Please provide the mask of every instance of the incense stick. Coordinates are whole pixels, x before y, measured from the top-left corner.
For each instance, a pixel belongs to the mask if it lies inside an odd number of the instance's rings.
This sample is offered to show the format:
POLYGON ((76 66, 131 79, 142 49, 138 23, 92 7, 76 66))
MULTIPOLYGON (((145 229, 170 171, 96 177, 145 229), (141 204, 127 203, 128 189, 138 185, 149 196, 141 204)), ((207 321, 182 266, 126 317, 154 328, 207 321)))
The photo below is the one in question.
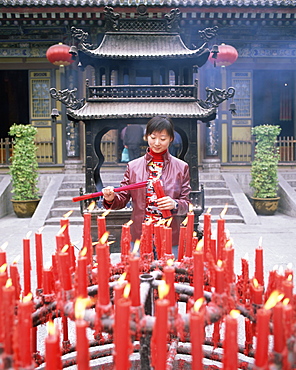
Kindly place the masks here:
MULTIPOLYGON (((117 188, 114 188, 114 192, 119 192, 127 190, 134 190, 140 188, 146 187, 147 183, 147 181, 142 181, 144 182, 135 183, 117 188)), ((75 202, 93 198, 95 198, 99 197, 103 195, 103 192, 97 192, 95 193, 87 194, 80 196, 72 198, 72 201, 75 202)))

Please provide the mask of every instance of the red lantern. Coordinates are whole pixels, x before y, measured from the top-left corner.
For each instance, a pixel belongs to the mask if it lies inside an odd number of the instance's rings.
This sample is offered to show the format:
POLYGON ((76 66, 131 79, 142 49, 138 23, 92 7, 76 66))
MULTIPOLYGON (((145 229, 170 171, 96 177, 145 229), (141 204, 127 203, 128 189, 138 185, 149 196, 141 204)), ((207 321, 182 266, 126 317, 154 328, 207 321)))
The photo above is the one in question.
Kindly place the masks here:
POLYGON ((219 53, 218 51, 217 55, 217 59, 213 58, 213 54, 209 55, 209 60, 216 66, 221 66, 225 67, 230 65, 234 63, 237 59, 238 57, 238 53, 236 49, 232 46, 230 45, 222 44, 218 46, 219 53))
POLYGON ((67 66, 74 62, 75 61, 71 59, 72 57, 71 53, 69 55, 70 46, 60 43, 59 43, 48 48, 46 55, 47 59, 53 64, 60 67, 67 66))

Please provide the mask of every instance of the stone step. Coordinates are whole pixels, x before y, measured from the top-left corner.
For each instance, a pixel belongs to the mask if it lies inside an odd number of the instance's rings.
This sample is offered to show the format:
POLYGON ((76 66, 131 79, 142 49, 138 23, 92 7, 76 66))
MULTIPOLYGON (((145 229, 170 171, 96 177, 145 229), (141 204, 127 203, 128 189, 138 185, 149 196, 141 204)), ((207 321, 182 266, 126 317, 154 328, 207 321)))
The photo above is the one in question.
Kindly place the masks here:
POLYGON ((204 188, 204 193, 206 197, 209 196, 214 195, 227 196, 231 195, 231 193, 229 189, 225 187, 221 188, 217 188, 211 187, 213 188, 207 187, 209 188, 204 188))
POLYGON ((223 179, 213 180, 200 181, 200 184, 203 184, 204 188, 226 188, 226 183, 223 179))
MULTIPOLYGON (((205 212, 209 209, 211 209, 211 212, 209 212, 213 215, 220 215, 223 210, 225 206, 225 204, 223 205, 214 205, 205 203, 205 212)), ((236 215, 241 216, 239 209, 236 205, 228 205, 226 215, 229 216, 236 215)))
POLYGON ((208 195, 210 196, 205 195, 205 204, 208 204, 214 206, 219 205, 223 207, 223 209, 226 204, 230 205, 237 206, 232 196, 230 195, 226 196, 225 194, 224 196, 218 195, 208 195))

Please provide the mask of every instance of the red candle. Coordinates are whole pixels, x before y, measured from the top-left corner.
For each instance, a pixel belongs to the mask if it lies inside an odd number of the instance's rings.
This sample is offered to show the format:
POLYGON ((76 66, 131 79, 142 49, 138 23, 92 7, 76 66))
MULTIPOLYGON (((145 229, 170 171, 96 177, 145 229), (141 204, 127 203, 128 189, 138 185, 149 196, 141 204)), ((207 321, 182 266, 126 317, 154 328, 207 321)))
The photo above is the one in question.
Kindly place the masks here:
POLYGON ((264 308, 257 310, 257 344, 255 358, 255 365, 260 368, 267 368, 268 360, 268 345, 270 313, 270 311, 264 308))
MULTIPOLYGON (((106 228, 106 219, 104 213, 102 216, 98 216, 97 219, 98 238, 99 241, 105 233, 107 232, 106 228)), ((108 214, 110 211, 111 210, 108 210, 108 214)))
POLYGON ((122 256, 126 256, 129 255, 131 246, 131 239, 130 226, 133 221, 130 221, 123 225, 122 224, 121 241, 121 254, 122 256))
POLYGON ((35 233, 35 243, 36 259, 36 263, 37 283, 37 289, 41 289, 42 287, 42 279, 43 273, 42 275, 43 265, 43 259, 42 240, 42 234, 40 233, 35 233))
POLYGON ((63 233, 63 229, 64 231, 63 227, 56 236, 56 249, 58 253, 62 250, 66 243, 65 242, 65 237, 63 233))
POLYGON ((167 288, 165 288, 165 292, 161 292, 163 288, 162 286, 167 284, 161 284, 158 289, 159 291, 159 298, 156 302, 155 321, 153 329, 152 340, 152 365, 155 370, 165 370, 167 361, 167 343, 168 321, 168 313, 169 301, 163 298, 167 293, 167 288))
POLYGON ((2 323, 4 331, 4 352, 9 355, 13 355, 13 347, 12 349, 13 337, 14 318, 15 300, 15 288, 12 284, 11 279, 8 279, 6 285, 7 286, 2 287, 2 305, 3 313, 5 313, 5 318, 2 323))
POLYGON ((129 257, 129 276, 131 287, 130 297, 131 299, 131 306, 136 307, 140 306, 140 288, 139 267, 139 257, 138 257, 133 254, 129 257))
POLYGON ((58 370, 62 369, 61 356, 61 351, 59 343, 60 342, 58 329, 56 328, 55 327, 54 323, 50 321, 49 323, 48 321, 48 333, 45 339, 45 354, 46 366, 46 370, 58 370))
POLYGON ((203 370, 203 351, 202 347, 204 340, 205 333, 204 330, 204 316, 203 312, 200 308, 204 300, 203 297, 195 302, 194 307, 190 314, 190 337, 191 343, 192 365, 192 369, 199 370, 203 370))
MULTIPOLYGON (((158 199, 162 198, 166 196, 163 189, 162 184, 160 179, 153 181, 153 185, 156 195, 158 199)), ((163 210, 161 211, 163 218, 170 218, 171 216, 171 211, 169 210, 163 210)))
MULTIPOLYGON (((67 217, 66 219, 64 214, 64 218, 60 219, 60 225, 63 230, 63 234, 65 239, 65 244, 69 245, 70 247, 71 243, 69 233, 69 220, 67 217)), ((70 211, 71 213, 74 211, 70 211)))
POLYGON ((154 226, 152 222, 146 222, 146 253, 151 254, 153 250, 153 228, 154 226))
POLYGON ((44 295, 48 295, 54 293, 54 280, 52 268, 44 268, 43 271, 43 293, 44 295))
MULTIPOLYGON (((169 305, 172 307, 176 305, 175 289, 174 285, 175 281, 175 268, 172 266, 168 266, 170 265, 166 266, 165 266, 163 270, 165 278, 166 283, 169 287, 169 289, 168 293, 166 297, 169 301, 169 305)), ((170 263, 170 261, 167 262, 170 263)))
MULTIPOLYGON (((194 212, 190 210, 187 214, 187 218, 186 235, 186 249, 185 256, 188 257, 192 257, 192 242, 194 227, 194 212)), ((189 208, 192 208, 192 204, 191 207, 189 208)))
POLYGON ((223 345, 224 350, 223 359, 223 369, 228 370, 238 370, 238 355, 237 332, 237 318, 239 315, 239 311, 233 310, 226 316, 225 325, 225 337, 223 345))
POLYGON ((86 257, 87 249, 84 247, 80 254, 79 259, 78 257, 77 272, 77 295, 78 297, 87 298, 88 294, 87 293, 87 259, 86 257))
POLYGON ((259 242, 259 245, 257 249, 256 247, 255 254, 255 277, 260 285, 264 286, 264 282, 263 267, 263 250, 261 244, 261 242, 259 242))
POLYGON ((221 260, 218 260, 217 264, 215 267, 215 292, 218 294, 222 294, 224 291, 224 277, 225 279, 224 273, 224 269, 223 264, 221 260))
POLYGON ((206 262, 208 259, 208 254, 211 253, 211 214, 208 212, 204 214, 204 229, 203 233, 204 243, 204 255, 206 262))
POLYGON ((185 226, 181 226, 180 229, 179 239, 178 248, 178 261, 181 261, 183 258, 185 251, 186 233, 186 228, 185 226))
POLYGON ((114 299, 114 303, 116 309, 116 305, 119 299, 122 298, 123 294, 126 284, 125 277, 126 279, 126 272, 124 272, 120 277, 117 282, 117 284, 113 287, 114 299))
POLYGON ((194 265, 193 274, 193 279, 194 293, 193 297, 194 301, 204 297, 204 252, 202 247, 202 243, 203 242, 199 243, 197 248, 193 253, 193 261, 194 265))
POLYGON ((235 277, 234 274, 234 248, 232 247, 232 243, 230 239, 226 244, 224 251, 225 261, 226 277, 227 283, 231 284, 232 283, 233 283, 235 277))
POLYGON ((291 302, 293 298, 293 284, 292 280, 293 276, 292 275, 288 275, 288 278, 282 282, 283 291, 285 295, 285 298, 288 298, 290 301, 291 302))
POLYGON ((89 362, 90 358, 89 353, 89 345, 86 330, 88 326, 87 322, 84 319, 85 309, 86 305, 86 301, 78 297, 75 304, 75 317, 76 335, 77 343, 76 341, 77 361, 77 368, 80 370, 89 370, 89 362))
POLYGON ((263 296, 263 288, 260 284, 259 286, 257 279, 254 278, 251 282, 250 284, 251 300, 253 304, 260 305, 262 304, 263 296))
POLYGON ((217 257, 219 260, 223 260, 224 258, 224 249, 226 241, 225 232, 225 219, 221 218, 217 220, 217 257))
POLYGON ((60 279, 64 290, 67 291, 72 289, 72 284, 70 270, 70 265, 69 254, 67 251, 69 246, 65 246, 60 253, 59 252, 58 258, 60 269, 60 279))
POLYGON ((6 263, 1 266, 0 267, 0 343, 4 342, 3 341, 4 330, 3 327, 4 314, 2 302, 3 302, 3 297, 2 299, 3 292, 2 288, 5 286, 7 279, 7 273, 6 268, 7 270, 7 265, 6 263))
POLYGON ((283 304, 280 302, 274 306, 273 311, 273 325, 274 345, 274 351, 281 354, 284 349, 285 345, 285 333, 283 329, 284 328, 283 313, 283 304))
POLYGON ((83 236, 83 246, 87 248, 87 256, 88 264, 92 264, 92 253, 93 255, 92 247, 91 228, 91 213, 89 213, 87 212, 83 214, 84 219, 83 236))
POLYGON ((8 244, 8 242, 5 242, 2 246, 1 244, 0 251, 0 266, 1 266, 7 262, 6 256, 6 252, 5 250, 8 244))
POLYGON ((283 312, 284 328, 286 342, 292 335, 293 329, 293 308, 291 304, 289 304, 289 300, 288 299, 284 299, 283 304, 283 312))
POLYGON ((101 305, 109 305, 110 303, 109 277, 110 276, 109 255, 109 249, 107 243, 108 233, 105 233, 103 237, 100 239, 100 243, 96 247, 97 262, 98 278, 98 300, 101 305))
POLYGON ((162 246, 161 229, 161 225, 159 224, 155 224, 154 227, 154 244, 156 248, 157 257, 159 260, 162 256, 162 246))
POLYGON ((165 237, 165 252, 167 255, 171 255, 172 253, 172 228, 170 227, 164 227, 165 237))
POLYGON ((131 301, 127 298, 124 297, 119 299, 116 303, 114 323, 114 358, 115 366, 116 370, 125 370, 130 368, 129 354, 130 354, 132 346, 130 338, 130 313, 131 301))
POLYGON ((32 313, 33 307, 32 294, 30 293, 24 297, 23 301, 20 301, 18 305, 18 323, 17 327, 18 333, 18 339, 19 361, 19 365, 21 368, 32 367, 33 363, 32 358, 32 313))
POLYGON ((12 281, 12 284, 15 288, 15 299, 18 300, 19 300, 21 288, 20 283, 20 278, 17 266, 17 263, 14 261, 12 265, 10 265, 10 277, 12 281))
POLYGON ((23 254, 24 262, 23 260, 24 276, 24 295, 28 295, 31 291, 31 268, 30 251, 30 247, 29 232, 27 236, 24 240, 23 238, 23 254))

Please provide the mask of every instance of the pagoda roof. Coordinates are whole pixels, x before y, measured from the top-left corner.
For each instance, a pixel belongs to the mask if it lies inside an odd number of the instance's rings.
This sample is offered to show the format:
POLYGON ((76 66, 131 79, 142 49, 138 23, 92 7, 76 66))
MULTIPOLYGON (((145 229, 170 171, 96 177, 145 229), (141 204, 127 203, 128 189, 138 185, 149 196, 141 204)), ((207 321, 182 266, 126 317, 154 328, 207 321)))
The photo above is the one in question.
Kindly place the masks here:
POLYGON ((203 108, 196 102, 87 102, 84 106, 79 109, 75 110, 68 108, 67 111, 68 116, 75 120, 108 119, 123 118, 121 119, 130 118, 149 118, 156 115, 168 115, 173 118, 194 118, 206 122, 214 119, 216 115, 216 108, 211 108, 207 109, 203 108))
MULTIPOLYGON (((148 0, 145 6, 176 6, 180 7, 184 6, 211 7, 273 7, 283 7, 287 8, 296 6, 296 0, 172 0, 148 0)), ((9 7, 16 7, 20 6, 27 7, 46 7, 50 6, 69 7, 92 7, 109 6, 116 7, 114 6, 125 7, 138 6, 138 0, 0 0, 0 6, 9 7)))
POLYGON ((86 48, 82 43, 81 47, 81 51, 85 54, 94 58, 113 59, 159 59, 160 57, 169 59, 178 58, 197 58, 196 64, 200 66, 204 64, 207 60, 210 52, 205 42, 199 49, 189 49, 183 42, 179 34, 165 33, 161 34, 139 33, 129 33, 107 32, 98 48, 93 50, 86 48))

